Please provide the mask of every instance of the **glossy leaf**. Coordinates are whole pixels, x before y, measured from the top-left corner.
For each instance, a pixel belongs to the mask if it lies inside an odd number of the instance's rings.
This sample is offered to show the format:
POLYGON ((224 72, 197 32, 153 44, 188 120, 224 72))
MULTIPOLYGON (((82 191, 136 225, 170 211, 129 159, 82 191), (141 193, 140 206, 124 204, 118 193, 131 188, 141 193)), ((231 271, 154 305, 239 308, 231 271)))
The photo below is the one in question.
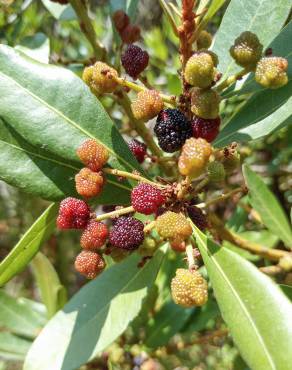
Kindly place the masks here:
POLYGON ((246 183, 249 190, 250 201, 252 206, 259 214, 262 220, 265 225, 271 232, 279 237, 287 246, 292 248, 292 234, 291 227, 287 218, 277 199, 269 189, 261 178, 247 166, 243 166, 243 172, 246 183))
MULTIPOLYGON (((111 157, 109 164, 118 169, 131 171, 135 169, 142 171, 117 129, 99 102, 84 83, 75 75, 71 71, 58 67, 40 63, 2 44, 0 48, 0 91, 2 98, 0 102, 0 116, 24 138, 37 148, 44 148, 58 156, 72 161, 77 162, 76 148, 87 139, 92 138, 100 142, 109 150, 111 157)), ((115 177, 108 177, 108 183, 113 184, 117 187, 116 192, 126 202, 129 197, 129 184, 119 182, 115 177)), ((105 187, 104 198, 112 201, 113 188, 105 187)))
POLYGON ((100 275, 97 279, 87 284, 72 298, 66 306, 53 317, 34 343, 25 361, 24 370, 61 370, 71 370, 77 368, 91 359, 115 340, 127 328, 129 324, 139 313, 143 300, 146 296, 149 288, 154 282, 164 255, 164 249, 159 249, 153 258, 142 268, 137 267, 140 257, 136 254, 131 256, 124 261, 111 267, 100 275), (84 342, 86 346, 79 346, 84 342))
POLYGON ((281 284, 279 285, 282 290, 285 294, 290 300, 292 303, 292 286, 284 285, 285 284, 281 284))
POLYGON ((43 253, 39 252, 32 261, 32 266, 36 281, 40 291, 42 301, 45 305, 47 309, 47 315, 49 319, 60 309, 64 306, 67 300, 67 292, 65 287, 61 283, 59 279, 58 275, 53 266, 47 257, 43 253))
POLYGON ((23 360, 31 345, 31 342, 16 336, 10 333, 6 332, 0 332, 0 357, 5 359, 10 360, 16 361, 23 360))
POLYGON ((58 204, 53 204, 49 206, 24 235, 17 244, 0 264, 0 286, 2 286, 25 268, 41 247, 47 240, 55 229, 56 218, 58 211, 58 204))
POLYGON ((252 370, 287 370, 287 364, 292 363, 292 354, 290 350, 292 343, 292 305, 279 288, 270 278, 260 272, 255 266, 238 255, 227 249, 219 246, 194 227, 194 234, 205 264, 221 313, 240 352, 243 358, 252 370))
POLYGON ((240 67, 237 66, 229 54, 229 49, 233 43, 235 38, 243 31, 251 31, 256 33, 264 47, 268 46, 275 36, 280 30, 287 18, 290 10, 291 4, 290 0, 279 0, 276 2, 273 0, 231 0, 223 18, 212 49, 219 56, 219 61, 218 70, 223 74, 222 78, 224 78, 228 75, 230 75, 239 70, 240 67))
POLYGON ((15 298, 9 295, 3 290, 1 288, 0 293, 0 326, 8 330, 14 334, 20 335, 29 338, 33 338, 37 336, 46 321, 45 316, 31 306, 30 301, 19 298, 15 298))

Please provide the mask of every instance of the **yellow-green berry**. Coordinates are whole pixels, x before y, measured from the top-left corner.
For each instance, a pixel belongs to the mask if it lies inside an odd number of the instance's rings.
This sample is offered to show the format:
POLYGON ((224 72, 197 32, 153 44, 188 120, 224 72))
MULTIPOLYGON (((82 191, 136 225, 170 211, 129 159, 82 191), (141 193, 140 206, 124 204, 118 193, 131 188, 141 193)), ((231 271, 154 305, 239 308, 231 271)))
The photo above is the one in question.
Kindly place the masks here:
POLYGON ((191 96, 191 110, 195 115, 205 119, 216 119, 219 115, 219 109, 220 97, 218 93, 214 90, 210 89, 209 90, 205 90, 198 88, 193 88, 191 96))
POLYGON ((146 237, 144 240, 143 244, 139 247, 138 252, 140 255, 145 256, 152 256, 155 252, 157 248, 157 244, 155 240, 151 237, 146 237))
POLYGON ((262 56, 263 46, 260 42, 257 36, 253 33, 249 31, 245 31, 235 40, 234 45, 230 49, 230 53, 231 55, 238 65, 248 69, 254 69, 257 63, 262 56))
POLYGON ((275 89, 286 85, 288 81, 288 77, 286 72, 288 67, 288 63, 287 59, 280 57, 264 57, 258 62, 255 73, 255 80, 261 85, 267 88, 275 89))
POLYGON ((224 151, 224 155, 222 161, 222 163, 226 172, 226 174, 230 174, 231 173, 239 167, 240 163, 240 156, 239 152, 235 149, 231 148, 225 148, 224 151))
POLYGON ((211 46, 212 42, 212 35, 208 32, 204 30, 202 31, 201 31, 197 40, 197 45, 198 49, 207 49, 211 46))
POLYGON ((226 175, 224 166, 221 162, 215 161, 208 163, 207 171, 209 179, 212 182, 220 182, 224 181, 226 175))
POLYGON ((172 297, 175 303, 184 307, 202 306, 207 302, 208 298, 208 287, 207 282, 201 275, 198 271, 192 271, 185 269, 176 269, 176 276, 172 279, 171 286, 171 291, 172 297))
POLYGON ((292 271, 292 254, 287 254, 286 256, 282 257, 279 261, 279 266, 286 272, 292 271))
POLYGON ((154 90, 146 90, 138 93, 136 99, 131 106, 134 117, 138 120, 148 121, 158 115, 158 114, 163 108, 164 104, 162 99, 158 91, 154 90))
MULTIPOLYGON (((99 61, 94 64, 92 72, 92 77, 91 79, 90 86, 93 91, 97 94, 110 93, 114 91, 118 85, 116 81, 118 74, 116 70, 105 63, 99 61)), ((90 76, 90 72, 88 72, 90 76)))
POLYGON ((177 213, 170 211, 168 211, 163 214, 157 218, 155 226, 156 226, 157 231, 162 238, 168 239, 172 241, 176 240, 177 242, 178 238, 182 241, 187 239, 192 233, 192 229, 190 223, 182 213, 177 213))
POLYGON ((214 62, 212 55, 208 52, 204 51, 200 51, 193 54, 187 62, 185 68, 184 77, 187 83, 195 87, 206 88, 210 86, 214 80, 216 73, 214 62))
POLYGON ((92 81, 93 71, 94 70, 93 66, 88 66, 90 67, 86 67, 83 71, 82 78, 85 83, 89 86, 91 86, 92 81))

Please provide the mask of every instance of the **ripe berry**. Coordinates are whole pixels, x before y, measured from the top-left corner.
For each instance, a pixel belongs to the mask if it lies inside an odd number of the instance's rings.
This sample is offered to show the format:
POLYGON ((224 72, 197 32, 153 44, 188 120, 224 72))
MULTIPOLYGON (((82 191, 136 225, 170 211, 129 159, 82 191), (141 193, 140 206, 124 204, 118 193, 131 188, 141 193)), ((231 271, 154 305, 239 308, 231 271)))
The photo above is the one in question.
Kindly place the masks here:
POLYGON ((139 245, 143 243, 144 237, 144 226, 142 222, 132 217, 126 217, 122 216, 124 217, 119 217, 112 228, 109 236, 109 240, 112 246, 123 249, 128 250, 133 250, 137 249, 139 245))
POLYGON ((126 28, 129 24, 130 23, 130 19, 128 15, 122 10, 118 10, 116 11, 115 11, 112 18, 113 18, 113 22, 118 32, 120 32, 126 28))
POLYGON ((209 163, 207 169, 208 176, 210 181, 213 182, 220 182, 224 181, 226 174, 224 166, 221 162, 216 161, 212 161, 214 162, 209 163))
POLYGON ((164 205, 165 199, 161 191, 161 190, 156 187, 146 183, 141 183, 132 190, 131 195, 131 201, 132 205, 136 212, 143 213, 141 214, 149 215, 156 212, 160 206, 164 205))
POLYGON ((131 105, 132 110, 134 115, 137 120, 142 120, 147 121, 155 117, 163 108, 164 104, 162 99, 158 91, 154 90, 146 90, 138 93, 135 101, 131 105))
POLYGON ((219 129, 221 121, 220 117, 218 117, 214 119, 205 119, 197 116, 196 115, 191 123, 193 132, 193 136, 196 138, 202 138, 208 141, 208 142, 212 142, 217 136, 219 132, 219 129))
POLYGON ((166 152, 171 153, 176 151, 180 149, 186 140, 192 136, 192 129, 190 123, 182 112, 177 109, 172 109, 168 108, 161 111, 157 117, 156 124, 154 128, 154 131, 158 139, 158 143, 161 148, 166 152))
POLYGON ((220 97, 218 93, 214 90, 208 89, 210 90, 205 90, 197 88, 193 88, 191 95, 191 105, 192 103, 191 109, 194 114, 202 118, 209 119, 214 119, 218 117, 219 113, 219 109, 220 97))
POLYGON ((89 139, 82 143, 79 147, 76 152, 81 161, 85 164, 84 165, 93 171, 97 172, 101 170, 108 160, 109 156, 108 150, 105 147, 94 140, 93 139, 89 139))
POLYGON ((85 228, 89 221, 90 215, 90 210, 86 202, 75 198, 69 197, 60 202, 59 214, 57 218, 57 227, 60 229, 81 229, 85 228))
POLYGON ((188 215, 189 217, 196 226, 202 231, 204 231, 208 226, 208 222, 206 217, 200 208, 199 208, 195 206, 188 206, 187 209, 188 215))
POLYGON ((93 92, 97 95, 104 93, 110 93, 114 91, 118 85, 115 79, 118 75, 117 71, 105 63, 98 61, 92 66, 88 67, 87 66, 83 72, 83 79, 89 86, 93 92))
POLYGON ((201 275, 198 271, 192 271, 185 269, 176 269, 176 276, 172 279, 171 284, 171 291, 172 297, 175 303, 184 307, 202 306, 207 302, 208 298, 208 286, 206 281, 201 275))
POLYGON ((79 273, 83 275, 88 279, 93 279, 104 270, 106 264, 105 263, 104 259, 99 254, 92 251, 87 250, 83 250, 80 254, 79 253, 75 260, 75 268, 79 273))
POLYGON ((208 32, 204 30, 202 31, 201 31, 197 40, 197 46, 199 50, 202 49, 207 49, 211 46, 212 42, 212 35, 208 32))
POLYGON ((258 62, 255 73, 255 79, 258 83, 264 87, 274 89, 279 88, 287 84, 288 80, 288 77, 286 72, 288 67, 288 63, 287 59, 279 57, 264 57, 258 62))
POLYGON ((104 178, 103 177, 102 172, 94 172, 92 171, 88 168, 84 168, 80 170, 80 171, 75 177, 76 189, 78 193, 79 194, 84 197, 88 198, 99 195, 101 193, 103 186, 104 182, 104 178))
POLYGON ((190 58, 186 64, 184 76, 186 82, 193 86, 201 88, 206 88, 210 86, 214 80, 216 72, 214 61, 214 59, 211 54, 205 51, 200 51, 193 54, 190 58))
POLYGON ((155 222, 156 229, 159 234, 162 238, 169 239, 177 243, 187 239, 192 233, 192 229, 190 223, 182 213, 176 213, 171 211, 167 211, 156 219, 156 224, 155 222))
POLYGON ((96 249, 102 247, 105 243, 108 236, 108 231, 107 227, 104 223, 95 221, 96 220, 91 220, 88 224, 86 228, 83 232, 80 241, 81 247, 85 249, 96 249))
POLYGON ((127 48, 123 55, 122 54, 121 61, 123 66, 128 75, 130 75, 133 79, 137 79, 140 73, 144 71, 144 70, 147 66, 149 61, 149 56, 147 52, 148 51, 144 51, 139 47, 135 45, 131 44, 127 47, 127 48))
POLYGON ((203 173, 208 162, 209 158, 212 153, 212 148, 210 144, 204 139, 200 138, 197 139, 193 138, 189 138, 185 143, 182 150, 181 154, 179 158, 178 167, 181 174, 185 176, 189 176, 192 179, 196 178, 203 173))
POLYGON ((140 26, 128 24, 120 33, 120 35, 123 42, 127 44, 131 44, 137 42, 141 37, 141 31, 140 26))
POLYGON ((145 157, 147 153, 147 146, 143 143, 135 139, 132 139, 128 144, 130 150, 135 157, 139 163, 143 163, 145 159, 145 157))
POLYGON ((237 64, 245 68, 252 70, 261 57, 263 49, 263 45, 260 42, 257 36, 253 33, 249 31, 245 31, 235 40, 234 45, 230 49, 230 53, 233 58, 237 64))

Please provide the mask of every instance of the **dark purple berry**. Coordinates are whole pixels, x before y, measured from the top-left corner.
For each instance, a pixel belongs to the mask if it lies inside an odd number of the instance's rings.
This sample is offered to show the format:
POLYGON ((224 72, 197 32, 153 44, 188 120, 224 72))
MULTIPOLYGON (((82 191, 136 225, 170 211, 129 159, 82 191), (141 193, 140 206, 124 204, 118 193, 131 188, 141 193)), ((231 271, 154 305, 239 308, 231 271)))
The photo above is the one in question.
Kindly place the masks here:
POLYGON ((123 216, 118 218, 111 230, 109 237, 110 244, 115 247, 127 250, 133 250, 137 249, 144 239, 144 226, 142 222, 132 217, 127 217, 123 216))
POLYGON ((131 44, 130 44, 124 53, 121 58, 122 64, 124 68, 128 75, 132 77, 133 79, 137 79, 140 73, 144 71, 144 70, 147 66, 149 61, 149 56, 147 52, 148 51, 144 51, 139 47, 135 45, 131 44))

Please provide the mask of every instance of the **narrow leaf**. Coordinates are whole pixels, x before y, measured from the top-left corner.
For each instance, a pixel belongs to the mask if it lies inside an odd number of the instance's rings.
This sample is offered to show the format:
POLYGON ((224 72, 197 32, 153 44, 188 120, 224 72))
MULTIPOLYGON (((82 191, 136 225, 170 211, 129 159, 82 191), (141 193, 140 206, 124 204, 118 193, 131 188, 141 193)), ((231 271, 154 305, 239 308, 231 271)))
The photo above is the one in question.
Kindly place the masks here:
POLYGON ((279 288, 270 278, 258 271, 255 266, 238 255, 227 249, 219 246, 194 227, 194 234, 208 272, 221 313, 242 356, 251 369, 258 370, 287 370, 287 364, 292 363, 292 354, 290 350, 292 345, 292 305, 279 288))
POLYGON ((292 300, 292 286, 284 285, 285 284, 281 284, 279 285, 282 290, 287 297, 288 297, 291 302, 292 300))
POLYGON ((243 166, 243 172, 246 183, 249 189, 250 202, 253 207, 260 215, 262 220, 265 225, 271 232, 279 237, 287 246, 292 248, 292 232, 287 218, 277 199, 265 184, 261 178, 247 166, 243 166))
POLYGON ((31 342, 24 339, 18 337, 10 333, 6 332, 0 332, 0 357, 8 360, 15 361, 23 360, 31 345, 31 342))

